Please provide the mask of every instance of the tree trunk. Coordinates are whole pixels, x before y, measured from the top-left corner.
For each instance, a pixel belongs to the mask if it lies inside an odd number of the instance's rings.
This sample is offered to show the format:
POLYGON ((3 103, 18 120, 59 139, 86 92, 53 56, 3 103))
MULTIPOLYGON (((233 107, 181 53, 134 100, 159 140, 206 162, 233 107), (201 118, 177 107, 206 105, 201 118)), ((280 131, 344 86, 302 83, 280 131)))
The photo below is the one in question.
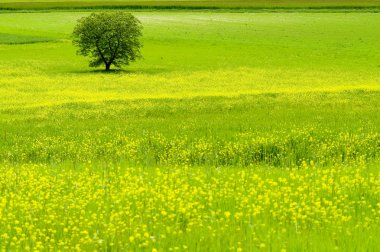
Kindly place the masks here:
POLYGON ((108 71, 110 70, 111 63, 105 63, 106 67, 105 70, 108 71))

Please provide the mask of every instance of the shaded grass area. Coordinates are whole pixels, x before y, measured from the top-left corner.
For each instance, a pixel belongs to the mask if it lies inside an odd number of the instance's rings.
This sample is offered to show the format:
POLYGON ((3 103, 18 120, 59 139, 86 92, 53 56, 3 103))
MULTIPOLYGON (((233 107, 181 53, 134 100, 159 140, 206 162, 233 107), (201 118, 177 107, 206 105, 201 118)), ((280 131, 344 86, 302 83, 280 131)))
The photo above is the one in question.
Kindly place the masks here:
POLYGON ((0 44, 23 44, 36 43, 53 41, 54 39, 48 37, 34 36, 28 36, 16 34, 12 34, 0 33, 0 44))
POLYGON ((88 8, 123 8, 144 9, 148 8, 157 9, 287 9, 291 8, 312 9, 355 9, 380 8, 380 1, 376 0, 369 1, 365 0, 354 1, 350 0, 336 0, 332 1, 324 0, 313 1, 307 0, 297 0, 275 1, 257 0, 251 1, 247 0, 227 1, 148 1, 8 1, 10 0, 0 3, 0 9, 15 9, 65 9, 88 8))

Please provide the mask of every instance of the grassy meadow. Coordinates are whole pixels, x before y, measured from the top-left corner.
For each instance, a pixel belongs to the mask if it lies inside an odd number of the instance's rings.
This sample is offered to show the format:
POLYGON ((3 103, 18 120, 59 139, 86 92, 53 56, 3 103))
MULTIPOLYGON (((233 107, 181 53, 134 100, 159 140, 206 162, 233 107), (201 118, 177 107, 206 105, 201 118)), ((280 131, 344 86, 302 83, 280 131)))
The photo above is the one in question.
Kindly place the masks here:
POLYGON ((375 251, 379 247, 380 197, 380 14, 370 12, 257 12, 235 13, 231 11, 137 11, 133 13, 143 24, 143 59, 125 68, 108 73, 88 67, 87 59, 77 55, 71 43, 71 33, 77 20, 90 12, 61 10, 38 12, 0 12, 0 249, 6 251, 255 251, 375 251))

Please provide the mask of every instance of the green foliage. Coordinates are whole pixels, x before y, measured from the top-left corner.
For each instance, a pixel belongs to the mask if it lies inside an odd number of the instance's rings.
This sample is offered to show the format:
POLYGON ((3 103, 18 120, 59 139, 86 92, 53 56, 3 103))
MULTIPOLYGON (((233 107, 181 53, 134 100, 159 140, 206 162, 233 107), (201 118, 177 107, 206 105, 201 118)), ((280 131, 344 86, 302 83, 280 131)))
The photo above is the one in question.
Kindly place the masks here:
POLYGON ((111 65, 118 67, 130 64, 128 63, 141 57, 140 50, 141 45, 139 38, 142 34, 142 26, 139 20, 135 18, 132 14, 123 12, 103 12, 99 13, 92 13, 90 16, 81 18, 73 31, 73 44, 78 47, 78 54, 91 57, 90 66, 95 67, 105 64, 106 70, 109 70, 111 65))

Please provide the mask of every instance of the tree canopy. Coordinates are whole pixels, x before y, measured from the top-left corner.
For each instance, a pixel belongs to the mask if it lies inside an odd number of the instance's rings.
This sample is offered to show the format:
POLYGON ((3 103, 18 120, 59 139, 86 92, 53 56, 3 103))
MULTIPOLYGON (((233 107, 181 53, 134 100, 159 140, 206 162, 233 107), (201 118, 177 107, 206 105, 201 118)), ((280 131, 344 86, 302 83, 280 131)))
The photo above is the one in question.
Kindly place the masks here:
POLYGON ((89 16, 79 19, 77 24, 74 29, 73 34, 73 44, 78 47, 77 54, 90 57, 90 67, 97 67, 103 64, 105 65, 105 70, 110 70, 111 64, 119 68, 123 65, 127 65, 131 62, 141 57, 140 49, 142 45, 139 39, 142 35, 142 26, 139 20, 129 13, 119 11, 117 12, 109 12, 93 13, 89 16))

